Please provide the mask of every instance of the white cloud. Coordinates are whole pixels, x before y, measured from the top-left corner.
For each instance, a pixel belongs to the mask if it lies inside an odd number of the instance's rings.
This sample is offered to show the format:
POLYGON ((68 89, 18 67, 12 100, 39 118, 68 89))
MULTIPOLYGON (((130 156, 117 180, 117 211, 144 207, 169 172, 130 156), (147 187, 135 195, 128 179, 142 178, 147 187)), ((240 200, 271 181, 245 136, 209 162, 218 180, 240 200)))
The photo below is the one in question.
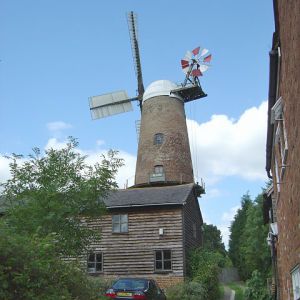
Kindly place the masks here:
POLYGON ((202 198, 206 200, 207 199, 216 198, 220 196, 221 195, 221 191, 219 189, 215 188, 210 188, 205 190, 205 194, 201 197, 204 197, 202 198))
MULTIPOLYGON (((136 162, 136 157, 128 153, 123 151, 119 151, 118 156, 120 158, 124 159, 124 166, 121 167, 118 171, 116 178, 119 188, 123 188, 127 185, 128 186, 132 186, 134 183, 135 166, 136 162)), ((104 154, 104 155, 109 151, 105 149, 101 150, 95 150, 87 151, 81 150, 83 155, 87 155, 88 156, 86 162, 91 165, 95 164, 97 162, 101 161, 101 155, 104 154)))
MULTIPOLYGON (((116 178, 116 180, 120 188, 124 188, 126 185, 130 186, 134 184, 134 177, 135 171, 136 157, 124 151, 119 151, 118 157, 124 159, 124 165, 118 171, 116 178)), ((108 149, 96 149, 88 150, 77 148, 76 150, 83 155, 87 156, 86 162, 90 165, 94 165, 95 163, 100 162, 102 158, 101 155, 108 153, 108 149)), ((56 138, 52 138, 48 140, 45 149, 51 149, 49 148, 57 149, 61 149, 65 147, 67 143, 67 140, 60 141, 60 140, 56 138)), ((97 146, 104 145, 106 142, 97 140, 96 143, 97 146)))
POLYGON ((230 248, 229 247, 230 228, 230 224, 223 224, 221 225, 217 225, 217 227, 221 232, 222 240, 224 244, 226 249, 230 248))
POLYGON ((10 177, 10 176, 9 159, 6 158, 2 156, 0 156, 0 182, 2 183, 9 179, 10 177))
MULTIPOLYGON (((118 152, 118 157, 124 159, 124 165, 118 171, 116 178, 119 187, 123 189, 126 185, 131 187, 134 183, 135 166, 136 162, 136 158, 135 156, 123 151, 118 152)), ((87 155, 86 163, 92 165, 102 160, 101 155, 106 153, 109 151, 106 149, 102 149, 86 150, 79 148, 75 150, 83 155, 87 155)), ((11 177, 10 176, 9 159, 6 158, 0 155, 0 182, 4 182, 11 177)), ((66 147, 68 140, 62 140, 55 138, 50 138, 47 143, 44 149, 47 150, 51 148, 58 150, 66 147)), ((106 143, 104 141, 100 143, 96 140, 96 145, 102 145, 106 143)))
POLYGON ((223 177, 235 175, 242 177, 248 180, 262 180, 266 178, 264 169, 265 159, 265 146, 267 126, 267 102, 263 102, 259 107, 253 107, 245 111, 237 121, 234 120, 225 115, 213 115, 208 122, 200 124, 193 120, 187 120, 189 134, 194 167, 196 176, 198 168, 201 177, 203 177, 208 184, 214 184, 223 177))
POLYGON ((222 240, 224 244, 226 249, 228 249, 229 243, 230 231, 230 227, 236 213, 240 206, 234 206, 229 209, 229 211, 225 211, 222 215, 221 220, 222 222, 218 224, 215 224, 217 227, 221 232, 222 240))
POLYGON ((57 150, 59 150, 65 148, 67 144, 67 143, 66 139, 65 141, 61 141, 61 142, 56 138, 50 138, 47 143, 45 147, 45 150, 47 150, 51 148, 57 150))
POLYGON ((97 140, 96 142, 97 146, 102 146, 106 144, 104 140, 97 140))
POLYGON ((234 216, 236 215, 237 211, 240 207, 241 206, 237 206, 230 208, 231 209, 227 212, 224 212, 221 219, 223 220, 221 221, 229 222, 233 221, 234 216))
POLYGON ((61 131, 63 130, 72 128, 72 125, 64 122, 62 121, 57 121, 53 122, 47 123, 47 127, 49 131, 53 132, 57 131, 61 131))

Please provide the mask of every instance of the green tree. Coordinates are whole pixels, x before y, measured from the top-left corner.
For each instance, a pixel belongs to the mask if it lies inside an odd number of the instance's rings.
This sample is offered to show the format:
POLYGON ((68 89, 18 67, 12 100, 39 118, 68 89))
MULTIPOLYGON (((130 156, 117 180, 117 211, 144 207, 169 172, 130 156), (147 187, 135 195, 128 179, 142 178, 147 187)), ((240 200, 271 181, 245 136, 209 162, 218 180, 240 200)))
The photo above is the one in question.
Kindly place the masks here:
POLYGON ((189 261, 189 275, 193 281, 200 283, 206 291, 206 297, 205 299, 209 300, 213 300, 218 299, 219 295, 219 283, 218 278, 220 261, 224 259, 223 255, 218 252, 203 248, 193 250, 190 254, 189 261))
POLYGON ((255 270, 252 274, 251 279, 247 280, 245 292, 245 299, 248 300, 271 300, 272 297, 269 294, 266 288, 265 279, 264 277, 259 271, 255 270))
POLYGON ((264 285, 271 271, 271 263, 270 250, 266 242, 266 238, 269 230, 268 225, 265 225, 263 221, 263 192, 257 196, 254 201, 251 201, 249 194, 243 195, 241 208, 238 211, 231 226, 231 232, 229 246, 229 254, 234 266, 237 267, 240 275, 243 280, 249 279, 254 271, 258 271, 264 279, 264 285))
POLYGON ((244 237, 243 241, 241 245, 241 255, 243 259, 247 277, 249 279, 251 275, 256 269, 260 272, 265 279, 270 275, 271 269, 271 259, 270 250, 266 242, 266 238, 269 230, 268 225, 265 225, 263 221, 263 195, 261 192, 256 198, 253 204, 247 211, 247 219, 244 230, 244 237))
POLYGON ((9 207, 4 219, 8 226, 13 229, 16 233, 29 236, 35 235, 41 238, 55 235, 56 248, 58 253, 62 255, 78 255, 84 250, 92 238, 100 238, 94 230, 84 225, 83 218, 88 220, 102 215, 105 210, 103 200, 109 191, 117 187, 114 179, 118 169, 122 164, 122 160, 116 157, 116 152, 110 150, 106 156, 102 156, 99 163, 91 166, 85 162, 86 158, 76 148, 78 144, 77 140, 70 137, 65 148, 57 150, 53 149, 46 150, 44 156, 37 147, 24 163, 20 162, 21 155, 12 155, 10 164, 11 178, 1 185, 6 203, 9 207))
POLYGON ((239 274, 242 279, 247 279, 248 273, 246 269, 245 271, 244 258, 242 255, 241 249, 241 245, 243 245, 246 243, 244 242, 245 238, 244 231, 247 220, 247 212, 253 205, 252 201, 248 193, 243 195, 241 201, 241 208, 237 212, 231 225, 230 229, 231 235, 230 233, 229 246, 229 256, 233 264, 238 270, 239 274))
POLYGON ((212 250, 217 251, 225 255, 226 255, 226 252, 224 244, 222 241, 221 231, 215 226, 211 224, 208 224, 204 223, 203 226, 203 248, 209 249, 212 250))
POLYGON ((5 200, 5 214, 0 221, 0 299, 20 299, 24 300, 51 299, 85 299, 90 300, 99 299, 100 286, 89 278, 76 261, 64 262, 62 256, 76 256, 81 254, 90 243, 92 239, 99 238, 97 232, 85 225, 88 220, 100 217, 105 211, 103 200, 111 190, 116 188, 115 176, 118 169, 122 164, 122 160, 116 157, 116 152, 110 150, 107 155, 99 158, 99 162, 92 166, 86 164, 85 157, 76 148, 79 144, 74 138, 70 138, 65 148, 57 150, 53 149, 47 150, 43 156, 39 149, 35 148, 32 154, 23 162, 19 160, 22 156, 13 154, 10 158, 11 178, 6 182, 1 184, 2 192, 1 201, 5 200))

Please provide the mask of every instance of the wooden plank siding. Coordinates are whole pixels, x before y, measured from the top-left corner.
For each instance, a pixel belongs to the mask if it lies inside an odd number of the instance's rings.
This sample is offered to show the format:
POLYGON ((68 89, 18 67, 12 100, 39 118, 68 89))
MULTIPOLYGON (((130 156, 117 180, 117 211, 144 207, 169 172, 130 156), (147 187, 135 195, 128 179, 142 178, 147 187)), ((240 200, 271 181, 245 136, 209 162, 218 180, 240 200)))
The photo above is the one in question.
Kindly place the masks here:
MULTIPOLYGON (((201 247, 203 240, 203 236, 202 229, 203 221, 198 201, 197 197, 192 193, 191 193, 188 198, 184 206, 182 211, 183 217, 182 216, 183 222, 183 237, 184 257, 184 261, 187 262, 188 256, 190 251, 194 248, 201 247)), ((186 263, 185 262, 184 269, 184 275, 186 275, 186 263)))
MULTIPOLYGON (((96 220, 87 224, 101 232, 101 240, 90 244, 91 252, 101 252, 103 260, 103 268, 102 272, 94 274, 105 278, 128 277, 147 277, 156 279, 161 286, 165 288, 183 281, 186 276, 187 270, 187 260, 188 254, 191 249, 202 245, 202 218, 198 201, 193 188, 191 188, 190 193, 185 194, 180 204, 156 205, 150 206, 144 205, 133 207, 118 207, 108 209, 107 214, 96 220), (155 271, 155 250, 171 250, 172 269, 167 271, 155 271), (128 232, 124 233, 112 233, 112 215, 128 214, 128 232), (163 235, 158 234, 161 227, 163 230, 163 235)), ((87 266, 87 257, 85 254, 82 258, 83 265, 87 266)))
POLYGON ((184 270, 184 259, 182 221, 182 207, 178 206, 165 208, 161 207, 154 208, 132 209, 122 209, 112 210, 96 222, 90 223, 90 226, 95 226, 101 228, 101 243, 91 244, 91 250, 103 252, 103 275, 114 276, 133 276, 140 275, 147 276, 156 273, 160 274, 160 272, 155 272, 155 250, 172 250, 172 271, 162 273, 166 274, 172 273, 173 276, 183 276, 184 270), (128 233, 112 233, 112 214, 128 214, 128 233), (159 236, 159 228, 164 228, 164 234, 159 236))

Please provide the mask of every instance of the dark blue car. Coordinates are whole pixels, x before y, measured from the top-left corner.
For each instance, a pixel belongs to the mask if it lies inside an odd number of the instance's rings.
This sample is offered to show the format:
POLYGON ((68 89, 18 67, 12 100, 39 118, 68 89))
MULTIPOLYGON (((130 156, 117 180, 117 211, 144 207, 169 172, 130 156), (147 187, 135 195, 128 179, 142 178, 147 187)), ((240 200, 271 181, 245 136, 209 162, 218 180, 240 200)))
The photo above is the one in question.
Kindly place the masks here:
POLYGON ((151 279, 139 278, 123 278, 118 280, 113 284, 111 288, 106 291, 105 296, 110 299, 123 300, 166 300, 166 297, 163 291, 159 287, 155 281, 151 279))

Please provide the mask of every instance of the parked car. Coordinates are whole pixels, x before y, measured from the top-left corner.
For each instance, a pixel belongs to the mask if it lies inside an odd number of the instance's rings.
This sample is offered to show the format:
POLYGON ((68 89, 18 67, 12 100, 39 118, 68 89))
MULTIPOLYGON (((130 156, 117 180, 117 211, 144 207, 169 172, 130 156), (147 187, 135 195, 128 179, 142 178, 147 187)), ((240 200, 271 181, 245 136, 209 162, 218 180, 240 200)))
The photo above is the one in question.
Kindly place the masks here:
POLYGON ((123 278, 118 280, 106 291, 105 296, 111 299, 122 300, 167 300, 163 290, 159 288, 159 287, 155 280, 142 278, 123 278))

